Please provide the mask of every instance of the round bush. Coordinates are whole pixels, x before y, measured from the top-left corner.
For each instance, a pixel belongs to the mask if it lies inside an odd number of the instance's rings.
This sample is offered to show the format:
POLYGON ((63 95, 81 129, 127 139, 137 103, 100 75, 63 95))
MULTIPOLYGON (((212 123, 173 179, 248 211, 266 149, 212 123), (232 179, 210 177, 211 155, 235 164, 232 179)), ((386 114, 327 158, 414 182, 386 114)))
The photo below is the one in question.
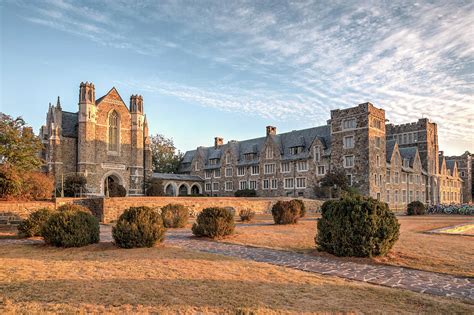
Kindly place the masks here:
POLYGON ((294 199, 290 201, 290 202, 296 206, 299 207, 300 211, 300 217, 305 217, 306 213, 306 207, 303 201, 299 199, 294 199))
POLYGON ((20 237, 42 236, 41 233, 42 228, 49 218, 54 212, 48 208, 44 208, 31 213, 27 219, 21 222, 18 226, 18 233, 20 237))
POLYGON ((235 226, 234 219, 232 213, 228 210, 224 208, 219 208, 207 208, 203 210, 197 217, 196 222, 193 226, 192 229, 193 234, 197 236, 204 236, 214 238, 219 238, 233 233, 235 226))
POLYGON ((249 209, 244 209, 239 212, 239 215, 242 222, 248 222, 252 220, 255 216, 255 212, 249 209))
POLYGON ((161 209, 161 213, 163 221, 164 226, 167 228, 180 228, 185 227, 188 221, 189 215, 189 209, 180 204, 169 204, 161 209))
POLYGON ((78 247, 100 242, 99 241, 99 223, 98 219, 89 213, 82 211, 67 211, 53 213, 43 227, 41 233, 46 243, 52 245, 60 247, 78 247))
POLYGON ((113 227, 112 232, 113 237, 117 246, 124 248, 148 247, 152 247, 157 243, 163 241, 166 229, 163 225, 163 221, 161 215, 156 211, 148 207, 132 207, 126 210, 125 210, 119 218, 115 227, 113 227))
POLYGON ((300 205, 291 201, 279 201, 275 204, 274 204, 271 211, 275 224, 296 224, 300 216, 300 205))
POLYGON ((127 192, 124 186, 114 182, 113 182, 109 184, 108 189, 108 196, 111 197, 125 197, 127 192))
POLYGON ((339 200, 333 200, 325 202, 322 207, 322 216, 317 225, 318 232, 315 240, 319 250, 325 251, 338 256, 352 256, 361 257, 382 256, 388 253, 399 237, 399 224, 395 216, 385 203, 369 198, 359 196, 357 197, 346 197, 339 200))
POLYGON ((80 205, 74 204, 66 204, 59 206, 57 209, 57 211, 61 212, 70 211, 81 211, 89 214, 93 214, 89 208, 80 205))
POLYGON ((418 201, 413 201, 407 205, 407 215, 424 215, 426 212, 426 208, 424 204, 422 202, 418 201))

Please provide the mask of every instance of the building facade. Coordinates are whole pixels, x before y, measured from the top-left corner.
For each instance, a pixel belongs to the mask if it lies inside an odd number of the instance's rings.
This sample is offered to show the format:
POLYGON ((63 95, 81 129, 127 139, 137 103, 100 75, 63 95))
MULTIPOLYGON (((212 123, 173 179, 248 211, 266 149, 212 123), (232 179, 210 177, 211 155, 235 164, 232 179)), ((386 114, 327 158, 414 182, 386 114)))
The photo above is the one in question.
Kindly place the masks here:
POLYGON ((58 190, 64 179, 72 174, 83 174, 87 180, 87 194, 92 195, 106 195, 108 186, 111 182, 115 182, 125 187, 128 195, 143 195, 145 182, 152 172, 150 142, 147 120, 144 113, 143 98, 139 95, 131 95, 129 107, 126 105, 116 89, 112 88, 106 95, 96 99, 94 83, 80 83, 78 108, 78 112, 69 112, 62 109, 59 97, 56 106, 49 106, 46 119, 46 124, 41 127, 40 134, 44 146, 42 157, 46 162, 46 171, 55 178, 58 190))
POLYGON ((199 147, 195 150, 186 152, 179 170, 181 174, 193 175, 203 178, 204 194, 218 196, 233 196, 235 191, 243 189, 256 189, 258 196, 302 196, 310 198, 315 197, 315 188, 326 173, 331 169, 342 168, 345 172, 349 183, 361 193, 386 202, 393 208, 403 208, 410 202, 416 200, 431 204, 439 202, 439 197, 447 187, 452 191, 452 198, 443 200, 450 203, 459 203, 462 199, 462 181, 457 171, 457 162, 446 164, 446 175, 440 165, 438 151, 437 126, 426 119, 420 119, 417 123, 402 125, 386 124, 385 111, 367 102, 351 108, 332 110, 330 119, 326 125, 307 129, 278 134, 274 126, 267 126, 265 136, 249 140, 224 142, 223 138, 217 136, 212 147, 199 147), (453 186, 447 186, 450 180, 453 186))
POLYGON ((447 156, 445 157, 447 168, 448 170, 451 165, 451 168, 455 161, 458 169, 458 171, 460 176, 463 181, 463 185, 462 194, 464 203, 469 203, 474 201, 474 155, 467 151, 465 153, 459 156, 447 156))

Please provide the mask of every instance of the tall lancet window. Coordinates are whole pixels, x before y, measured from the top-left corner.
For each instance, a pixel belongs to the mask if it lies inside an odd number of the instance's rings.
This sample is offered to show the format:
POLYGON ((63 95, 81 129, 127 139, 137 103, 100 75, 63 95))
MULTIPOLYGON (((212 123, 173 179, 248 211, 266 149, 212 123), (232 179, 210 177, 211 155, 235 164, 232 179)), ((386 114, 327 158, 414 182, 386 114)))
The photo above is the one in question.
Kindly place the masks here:
POLYGON ((120 121, 118 113, 114 110, 109 116, 109 148, 108 146, 109 151, 111 151, 118 152, 119 136, 119 127, 120 121))

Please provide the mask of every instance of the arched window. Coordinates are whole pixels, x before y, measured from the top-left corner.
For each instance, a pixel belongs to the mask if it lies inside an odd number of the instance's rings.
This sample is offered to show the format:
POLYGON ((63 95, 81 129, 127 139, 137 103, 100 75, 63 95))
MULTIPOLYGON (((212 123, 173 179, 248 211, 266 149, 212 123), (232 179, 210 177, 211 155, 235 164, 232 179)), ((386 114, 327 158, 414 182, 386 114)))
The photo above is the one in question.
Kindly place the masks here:
POLYGON ((109 142, 108 147, 109 151, 113 151, 118 152, 119 136, 119 122, 120 124, 118 112, 114 111, 109 115, 109 142))

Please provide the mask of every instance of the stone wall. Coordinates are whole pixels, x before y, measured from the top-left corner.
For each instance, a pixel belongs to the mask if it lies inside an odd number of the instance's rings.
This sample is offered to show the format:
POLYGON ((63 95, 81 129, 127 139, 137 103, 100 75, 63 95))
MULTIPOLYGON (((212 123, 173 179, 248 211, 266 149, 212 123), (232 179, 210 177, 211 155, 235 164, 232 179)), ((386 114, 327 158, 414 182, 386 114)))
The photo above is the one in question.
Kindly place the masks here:
MULTIPOLYGON (((225 197, 124 197, 122 198, 104 198, 104 212, 102 222, 107 223, 115 221, 126 208, 137 206, 162 207, 170 203, 177 203, 182 204, 189 208, 192 212, 197 213, 203 209, 209 207, 232 207, 237 213, 241 210, 247 208, 259 213, 269 212, 274 203, 280 200, 290 200, 293 198, 247 198, 225 197)), ((307 199, 303 199, 308 211, 315 211, 319 209, 323 202, 318 200, 307 199)))
MULTIPOLYGON (((232 207, 237 213, 243 209, 250 209, 258 213, 265 213, 270 211, 273 204, 280 200, 291 200, 294 198, 247 198, 225 197, 136 197, 108 198, 98 197, 96 198, 58 198, 54 201, 48 202, 0 202, 0 224, 16 224, 23 219, 27 218, 30 213, 41 208, 46 208, 55 209, 60 206, 66 204, 76 204, 84 206, 90 209, 99 220, 104 223, 109 223, 117 220, 124 210, 130 207, 146 206, 160 208, 170 203, 176 203, 183 204, 196 214, 206 207, 232 207)), ((323 202, 319 200, 303 199, 308 212, 313 212, 319 209, 323 202)))
POLYGON ((22 220, 28 217, 29 214, 35 211, 44 208, 55 209, 55 203, 51 201, 42 201, 24 202, 4 201, 0 201, 0 224, 18 224, 22 220))

